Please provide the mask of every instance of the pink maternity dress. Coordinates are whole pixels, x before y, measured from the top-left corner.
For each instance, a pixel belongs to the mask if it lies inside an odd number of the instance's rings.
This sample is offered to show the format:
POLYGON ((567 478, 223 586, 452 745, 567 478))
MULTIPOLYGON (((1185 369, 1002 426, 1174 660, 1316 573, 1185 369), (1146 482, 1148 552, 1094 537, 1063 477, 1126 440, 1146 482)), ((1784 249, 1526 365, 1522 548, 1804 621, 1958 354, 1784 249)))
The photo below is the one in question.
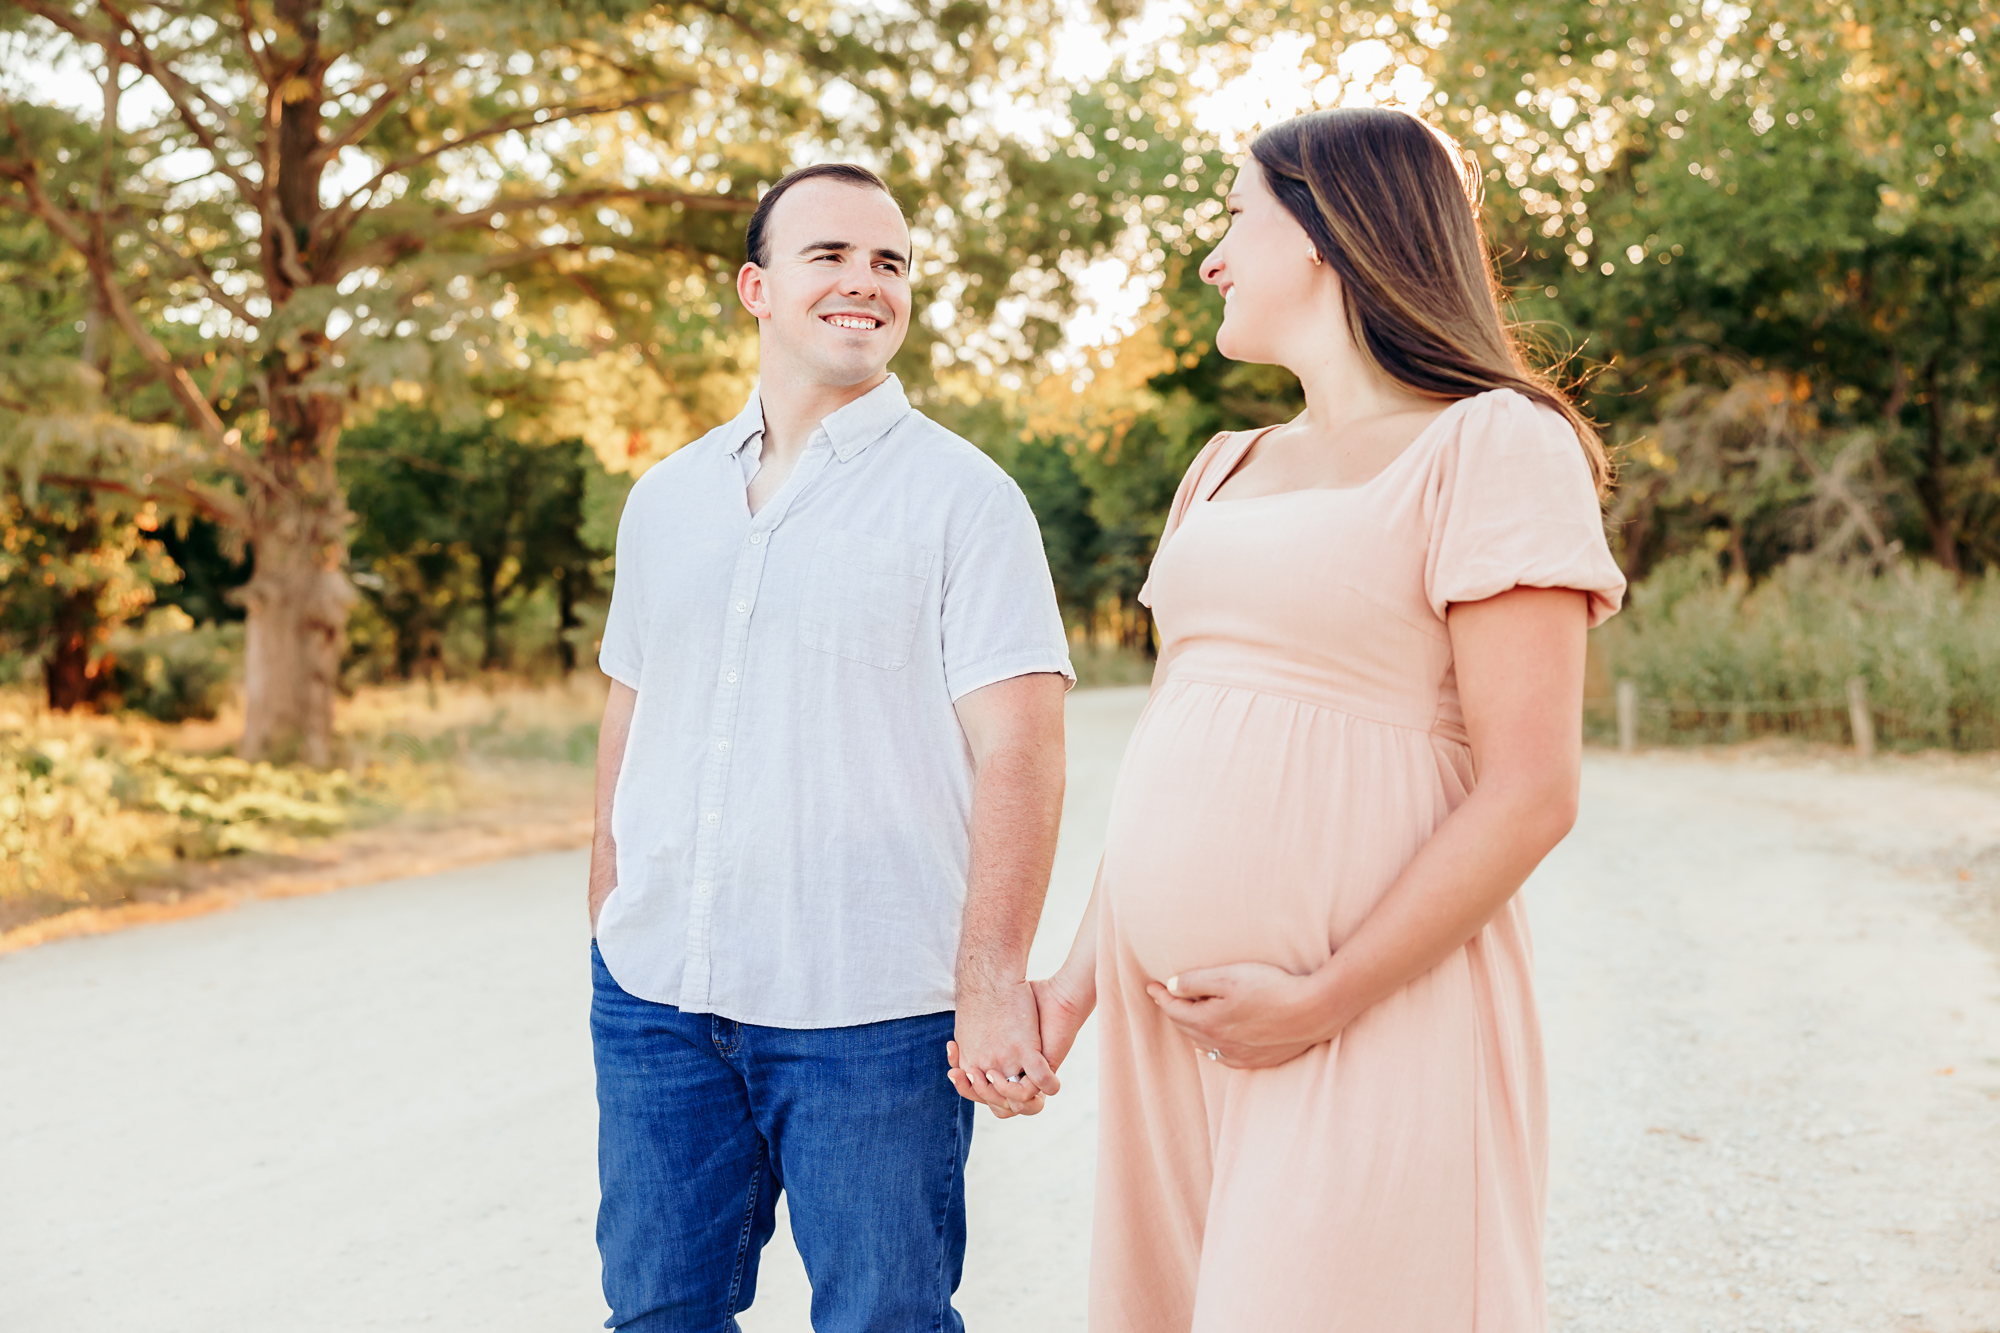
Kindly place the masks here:
POLYGON ((1145 592, 1172 660, 1139 721, 1117 782, 1100 885, 1098 963, 1102 1104, 1090 1309, 1092 1333, 1535 1333, 1545 1327, 1541 1259, 1546 1143, 1544 1075, 1525 915, 1514 900, 1469 943, 1320 1046, 1275 1069, 1237 1072, 1204 1059, 1160 1014, 1144 986, 1194 967, 1258 960, 1303 973, 1327 961, 1475 782, 1445 621, 1447 607, 1527 586, 1585 591, 1593 625, 1616 611, 1625 584, 1605 544, 1599 506, 1577 438, 1560 415, 1508 390, 1456 401, 1380 474, 1360 486, 1211 501, 1255 437, 1225 434, 1202 451, 1180 486, 1145 592))

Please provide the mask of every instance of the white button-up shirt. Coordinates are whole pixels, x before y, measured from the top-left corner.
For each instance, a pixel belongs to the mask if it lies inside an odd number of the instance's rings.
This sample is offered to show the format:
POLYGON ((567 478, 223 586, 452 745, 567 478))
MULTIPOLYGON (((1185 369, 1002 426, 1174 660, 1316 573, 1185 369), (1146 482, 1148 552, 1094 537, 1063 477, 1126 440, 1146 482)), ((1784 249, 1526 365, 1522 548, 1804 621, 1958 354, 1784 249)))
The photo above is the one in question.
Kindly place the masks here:
POLYGON ((953 702, 984 685, 1032 672, 1072 673, 1038 527, 1020 490, 989 457, 912 409, 894 377, 824 420, 782 488, 752 517, 745 492, 760 463, 764 423, 757 393, 736 419, 656 464, 632 489, 619 527, 615 589, 599 658, 603 671, 638 692, 612 812, 619 881, 598 916, 598 949, 621 988, 645 999, 761 1025, 798 1028, 850 1025, 950 1010, 966 881, 974 768, 953 702))

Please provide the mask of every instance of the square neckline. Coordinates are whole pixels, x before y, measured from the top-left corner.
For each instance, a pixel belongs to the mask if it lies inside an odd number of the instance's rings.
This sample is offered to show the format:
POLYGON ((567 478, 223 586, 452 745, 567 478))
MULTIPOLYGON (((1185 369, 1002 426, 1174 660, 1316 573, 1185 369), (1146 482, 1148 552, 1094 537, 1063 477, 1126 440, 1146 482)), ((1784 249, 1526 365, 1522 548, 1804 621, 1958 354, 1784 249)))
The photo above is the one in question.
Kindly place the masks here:
POLYGON ((1249 504, 1254 502, 1315 493, 1352 494, 1370 488, 1399 466, 1405 458, 1417 452, 1421 444, 1460 406, 1478 395, 1453 400, 1440 412, 1391 460, 1365 481, 1349 486, 1328 487, 1324 486, 1300 487, 1237 499, 1224 500, 1215 498, 1215 494, 1233 476, 1257 441, 1270 432, 1288 423, 1280 422, 1249 433, 1246 442, 1229 460, 1217 481, 1211 486, 1204 485, 1196 498, 1199 503, 1213 505, 1249 504))

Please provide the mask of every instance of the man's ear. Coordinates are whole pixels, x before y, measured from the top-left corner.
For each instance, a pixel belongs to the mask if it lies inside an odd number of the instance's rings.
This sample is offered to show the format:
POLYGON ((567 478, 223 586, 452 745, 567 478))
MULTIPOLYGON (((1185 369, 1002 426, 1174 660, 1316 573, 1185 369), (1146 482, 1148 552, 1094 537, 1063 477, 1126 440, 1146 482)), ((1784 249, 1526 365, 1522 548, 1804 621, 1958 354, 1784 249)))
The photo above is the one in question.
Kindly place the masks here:
POLYGON ((736 280, 736 289, 741 304, 755 318, 762 319, 770 316, 770 304, 764 286, 762 269, 754 263, 746 262, 739 270, 736 280))

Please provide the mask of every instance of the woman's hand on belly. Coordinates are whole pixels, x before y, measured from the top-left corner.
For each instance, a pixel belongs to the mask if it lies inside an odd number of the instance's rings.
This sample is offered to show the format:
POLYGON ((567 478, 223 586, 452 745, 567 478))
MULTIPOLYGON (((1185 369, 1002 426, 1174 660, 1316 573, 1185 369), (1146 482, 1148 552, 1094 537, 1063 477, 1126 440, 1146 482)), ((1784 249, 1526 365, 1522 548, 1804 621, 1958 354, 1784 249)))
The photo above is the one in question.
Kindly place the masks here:
POLYGON ((1189 970, 1167 981, 1147 983, 1147 993, 1198 1051, 1231 1068, 1258 1069, 1285 1063, 1336 1034, 1339 1026, 1331 1021, 1311 977, 1298 975, 1269 964, 1252 962, 1189 970))

